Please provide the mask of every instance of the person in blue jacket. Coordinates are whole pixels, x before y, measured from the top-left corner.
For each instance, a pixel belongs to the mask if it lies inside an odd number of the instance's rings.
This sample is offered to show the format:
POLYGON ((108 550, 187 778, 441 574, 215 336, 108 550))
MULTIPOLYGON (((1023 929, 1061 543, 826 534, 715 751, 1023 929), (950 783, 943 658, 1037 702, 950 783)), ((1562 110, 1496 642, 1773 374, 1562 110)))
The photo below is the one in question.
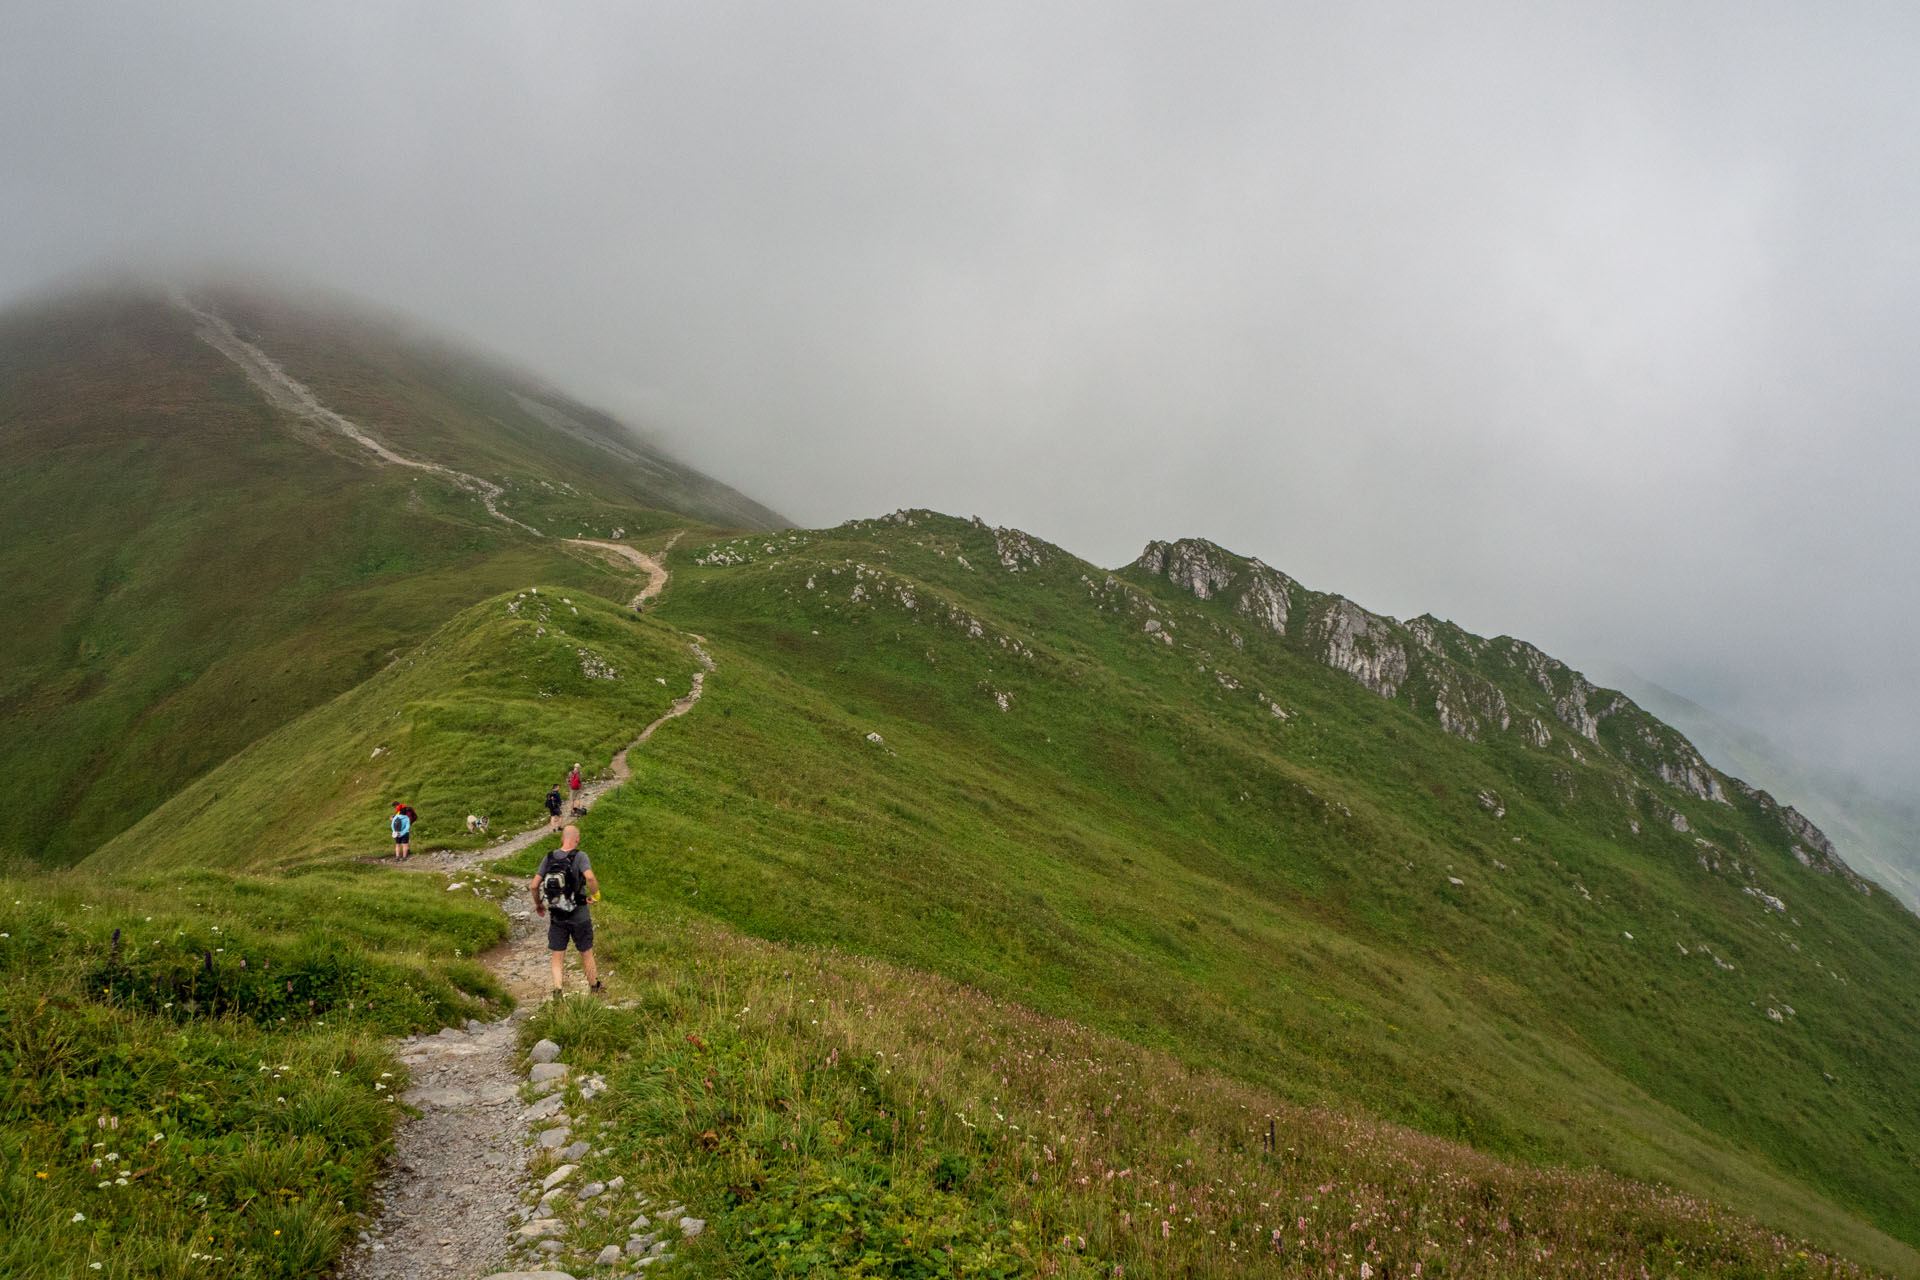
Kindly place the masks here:
POLYGON ((403 803, 396 803, 390 823, 390 828, 395 847, 394 858, 398 861, 405 861, 410 855, 410 836, 413 823, 413 811, 403 803))

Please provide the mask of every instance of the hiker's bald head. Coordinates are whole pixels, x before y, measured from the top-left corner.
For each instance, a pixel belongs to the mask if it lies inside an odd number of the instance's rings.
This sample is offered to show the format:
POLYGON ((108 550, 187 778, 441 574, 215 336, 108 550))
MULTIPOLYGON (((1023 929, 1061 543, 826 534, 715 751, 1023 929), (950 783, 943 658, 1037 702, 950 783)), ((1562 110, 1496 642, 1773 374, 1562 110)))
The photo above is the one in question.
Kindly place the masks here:
POLYGON ((576 848, 580 841, 580 830, 578 826, 573 824, 568 824, 563 828, 562 848, 569 850, 576 848))

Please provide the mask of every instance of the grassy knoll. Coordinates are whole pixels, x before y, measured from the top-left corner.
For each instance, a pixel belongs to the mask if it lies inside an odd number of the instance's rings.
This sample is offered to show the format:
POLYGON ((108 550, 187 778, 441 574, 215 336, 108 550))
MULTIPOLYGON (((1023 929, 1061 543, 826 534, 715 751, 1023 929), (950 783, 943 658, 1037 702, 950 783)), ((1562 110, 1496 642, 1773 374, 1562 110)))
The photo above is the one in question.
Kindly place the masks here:
POLYGON ((81 871, 0 876, 0 1208, 0 1273, 23 1280, 77 1276, 263 1278, 320 1275, 368 1201, 406 1077, 386 1048, 388 1035, 504 1012, 509 998, 473 956, 505 935, 503 919, 491 900, 448 892, 438 879, 347 867, 265 879, 200 872, 109 882, 81 871))
POLYGON ((678 632, 610 601, 550 585, 504 593, 462 612, 421 645, 359 686, 265 737, 191 784, 93 856, 89 867, 249 869, 392 851, 385 830, 391 802, 405 799, 422 814, 413 849, 476 847, 486 841, 464 830, 468 813, 488 814, 498 837, 544 817, 541 798, 579 760, 591 777, 642 727, 687 691, 697 661, 678 632))
POLYGON ((1920 1227, 1915 1019, 1900 993, 1920 958, 1915 922, 1884 894, 1868 896, 1793 859, 1777 823, 1751 804, 1716 804, 1665 786, 1598 752, 1577 763, 1507 742, 1468 742, 1295 651, 1252 644, 1197 657, 1103 611, 1081 577, 1104 574, 1061 554, 1048 572, 999 568, 990 534, 955 521, 930 530, 875 526, 726 544, 681 567, 661 615, 709 637, 720 666, 705 704, 637 762, 636 782, 596 814, 588 845, 623 891, 702 910, 764 937, 836 945, 921 966, 1233 1075, 1300 1103, 1338 1101, 1496 1153, 1673 1182, 1867 1259, 1910 1270, 1920 1227), (1689 816, 1689 832, 1648 818, 1656 812, 1689 816), (1776 911, 1747 887, 1785 900, 1776 911))
MULTIPOLYGON (((1688 1196, 1600 1175, 1518 1167, 1409 1130, 1298 1106, 1231 1078, 922 973, 830 950, 757 941, 685 911, 613 901, 603 904, 603 951, 626 1009, 573 998, 537 1011, 524 1034, 556 1038, 573 1064, 604 1072, 613 1088, 597 1101, 569 1100, 575 1122, 611 1125, 578 1178, 626 1177, 625 1191, 708 1218, 708 1231, 677 1249, 682 1273, 698 1276, 1420 1276, 1861 1275, 1855 1267, 1688 1196)), ((563 1197, 570 1246, 586 1256, 627 1239, 630 1209, 614 1197, 580 1206, 563 1197)))

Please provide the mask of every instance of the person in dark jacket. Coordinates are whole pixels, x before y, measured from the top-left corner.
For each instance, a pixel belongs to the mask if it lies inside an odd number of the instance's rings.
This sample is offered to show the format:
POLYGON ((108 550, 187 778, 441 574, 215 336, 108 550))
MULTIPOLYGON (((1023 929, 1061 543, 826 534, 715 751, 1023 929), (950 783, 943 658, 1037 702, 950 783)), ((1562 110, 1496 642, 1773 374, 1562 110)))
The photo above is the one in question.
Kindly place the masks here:
POLYGON ((589 904, 599 898, 599 888, 588 855, 579 848, 580 834, 578 826, 568 823, 563 832, 561 846, 544 856, 529 886, 536 913, 547 918, 553 994, 562 992, 564 984, 564 955, 570 941, 578 951, 591 993, 602 992, 593 953, 593 925, 589 904))

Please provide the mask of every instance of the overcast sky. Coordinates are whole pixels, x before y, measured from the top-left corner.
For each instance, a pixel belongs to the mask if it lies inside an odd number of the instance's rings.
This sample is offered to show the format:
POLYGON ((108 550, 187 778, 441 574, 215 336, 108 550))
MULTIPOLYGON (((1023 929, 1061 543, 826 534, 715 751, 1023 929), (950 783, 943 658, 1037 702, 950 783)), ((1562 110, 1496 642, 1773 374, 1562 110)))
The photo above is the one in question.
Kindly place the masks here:
POLYGON ((100 262, 201 257, 280 270, 388 303, 519 359, 578 394, 658 430, 682 455, 808 525, 919 504, 1023 527, 1112 566, 1153 537, 1203 535, 1398 617, 1431 611, 1481 632, 1526 636, 1576 664, 1618 661, 1772 735, 1804 758, 1855 767, 1890 788, 1920 791, 1920 691, 1912 654, 1920 619, 1920 5, 1732 3, 1181 5, 276 4, 61 5, 0 4, 0 300, 100 262))

